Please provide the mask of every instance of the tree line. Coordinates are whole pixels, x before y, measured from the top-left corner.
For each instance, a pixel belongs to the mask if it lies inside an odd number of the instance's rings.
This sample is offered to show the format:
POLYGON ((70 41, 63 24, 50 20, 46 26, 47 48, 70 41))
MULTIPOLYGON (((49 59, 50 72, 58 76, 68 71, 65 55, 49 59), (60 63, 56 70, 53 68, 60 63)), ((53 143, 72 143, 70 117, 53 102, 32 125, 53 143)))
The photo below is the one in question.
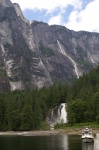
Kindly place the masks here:
POLYGON ((27 90, 8 92, 1 92, 0 95, 0 130, 4 131, 7 130, 15 130, 13 131, 22 130, 28 130, 41 129, 43 121, 44 122, 46 122, 46 118, 51 108, 53 108, 57 105, 64 102, 67 103, 68 122, 71 124, 85 122, 99 122, 99 65, 98 67, 93 69, 87 74, 85 74, 81 77, 73 82, 72 85, 65 85, 55 84, 48 88, 44 87, 42 89, 36 90, 38 89, 32 90, 27 90))
MULTIPOLYGON (((39 90, 35 89, 37 90, 28 91, 30 90, 24 91, 26 90, 20 91, 6 92, 0 93, 0 130, 15 130, 13 131, 22 130, 27 130, 40 129, 42 125, 43 122, 46 122, 46 118, 48 114, 50 109, 61 103, 63 101, 65 101, 65 92, 62 90, 61 85, 53 85, 53 86, 49 88, 45 88, 45 87, 39 90)), ((65 91, 65 88, 64 89, 65 91)))
POLYGON ((68 103, 67 109, 68 113, 68 119, 69 123, 74 124, 74 123, 91 122, 98 122, 99 124, 99 66, 96 68, 92 69, 89 73, 85 74, 73 83, 71 87, 69 88, 68 97, 67 95, 68 103))

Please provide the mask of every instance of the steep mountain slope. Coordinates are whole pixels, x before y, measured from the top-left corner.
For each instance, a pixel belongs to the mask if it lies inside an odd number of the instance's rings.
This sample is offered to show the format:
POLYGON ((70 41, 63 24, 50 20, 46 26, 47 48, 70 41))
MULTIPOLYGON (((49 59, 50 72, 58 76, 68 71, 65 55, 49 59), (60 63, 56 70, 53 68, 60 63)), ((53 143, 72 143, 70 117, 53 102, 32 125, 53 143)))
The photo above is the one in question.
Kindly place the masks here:
POLYGON ((13 4, 8 0, 0 0, 0 90, 6 90, 11 89, 11 90, 28 88, 32 89, 37 87, 40 88, 44 86, 49 86, 55 82, 69 82, 83 74, 83 72, 86 72, 97 65, 99 56, 99 33, 91 33, 82 31, 80 32, 76 32, 69 30, 65 27, 56 25, 50 26, 46 23, 34 21, 31 23, 25 19, 20 8, 18 4, 13 4))
MULTIPOLYGON (((34 87, 41 87, 48 84, 48 86, 51 82, 49 77, 47 73, 46 72, 45 67, 42 62, 41 58, 39 57, 38 50, 37 51, 38 47, 35 43, 34 44, 32 31, 30 23, 24 18, 18 4, 10 5, 4 5, 3 4, 1 0, 0 11, 1 9, 0 18, 0 37, 1 53, 3 61, 2 60, 3 64, 0 67, 1 69, 1 67, 6 71, 7 75, 11 88, 11 90, 19 89, 23 89, 25 87, 33 88, 34 87)), ((6 0, 6 3, 8 4, 8 1, 10 4, 9 0, 6 0)))

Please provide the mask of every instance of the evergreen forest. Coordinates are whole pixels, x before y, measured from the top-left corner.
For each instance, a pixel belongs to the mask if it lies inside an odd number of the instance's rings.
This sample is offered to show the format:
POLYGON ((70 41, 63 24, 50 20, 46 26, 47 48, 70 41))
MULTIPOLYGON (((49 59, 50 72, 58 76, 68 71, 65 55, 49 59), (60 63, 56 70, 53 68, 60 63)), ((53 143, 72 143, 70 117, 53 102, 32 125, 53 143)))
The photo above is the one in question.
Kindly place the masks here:
POLYGON ((55 84, 48 88, 44 87, 42 89, 28 90, 16 91, 18 90, 11 92, 1 92, 0 95, 0 130, 3 131, 11 130, 15 131, 36 130, 34 129, 38 130, 41 129, 44 125, 46 121, 46 118, 49 112, 49 110, 53 108, 61 103, 67 103, 68 123, 72 125, 76 123, 96 122, 99 123, 99 66, 96 68, 92 69, 89 73, 85 74, 81 77, 73 82, 71 85, 67 85, 55 84))

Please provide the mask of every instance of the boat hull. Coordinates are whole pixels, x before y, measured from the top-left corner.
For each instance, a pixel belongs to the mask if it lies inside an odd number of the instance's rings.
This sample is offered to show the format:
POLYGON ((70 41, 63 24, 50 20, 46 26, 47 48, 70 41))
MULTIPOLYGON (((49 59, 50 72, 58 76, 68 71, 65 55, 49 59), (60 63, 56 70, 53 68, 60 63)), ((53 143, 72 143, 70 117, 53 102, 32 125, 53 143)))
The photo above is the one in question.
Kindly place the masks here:
POLYGON ((86 128, 82 130, 82 136, 81 137, 83 142, 87 143, 94 142, 94 137, 92 131, 92 129, 88 128, 86 128))
POLYGON ((82 141, 85 143, 89 143, 94 142, 94 138, 82 138, 82 141))

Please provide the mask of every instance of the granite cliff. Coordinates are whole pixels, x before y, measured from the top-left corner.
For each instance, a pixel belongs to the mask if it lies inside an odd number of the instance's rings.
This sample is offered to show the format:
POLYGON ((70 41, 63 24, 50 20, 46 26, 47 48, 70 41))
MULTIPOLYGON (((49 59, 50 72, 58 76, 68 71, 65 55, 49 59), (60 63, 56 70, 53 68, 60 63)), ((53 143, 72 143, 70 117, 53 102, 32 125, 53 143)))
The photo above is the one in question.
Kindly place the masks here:
POLYGON ((99 59, 99 33, 92 33, 83 31, 77 32, 70 30, 63 26, 54 25, 50 26, 46 23, 35 21, 31 23, 24 17, 21 10, 19 5, 15 3, 13 4, 8 0, 0 0, 0 91, 4 91, 11 90, 29 88, 29 89, 36 88, 40 88, 44 86, 49 86, 56 82, 71 82, 73 79, 78 78, 84 73, 89 71, 93 67, 97 66, 99 59))

